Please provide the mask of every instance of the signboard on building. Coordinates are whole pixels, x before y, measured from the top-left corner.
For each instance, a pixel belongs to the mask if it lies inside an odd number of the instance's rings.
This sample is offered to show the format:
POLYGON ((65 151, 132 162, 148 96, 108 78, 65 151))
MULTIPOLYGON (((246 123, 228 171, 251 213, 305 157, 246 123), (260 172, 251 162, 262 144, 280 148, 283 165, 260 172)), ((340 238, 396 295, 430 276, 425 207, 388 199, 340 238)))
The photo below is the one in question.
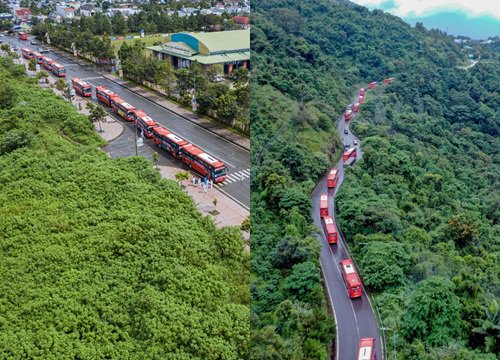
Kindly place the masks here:
POLYGON ((168 42, 170 43, 163 43, 163 48, 171 52, 180 54, 186 56, 190 56, 194 55, 192 49, 180 43, 172 42, 168 42))

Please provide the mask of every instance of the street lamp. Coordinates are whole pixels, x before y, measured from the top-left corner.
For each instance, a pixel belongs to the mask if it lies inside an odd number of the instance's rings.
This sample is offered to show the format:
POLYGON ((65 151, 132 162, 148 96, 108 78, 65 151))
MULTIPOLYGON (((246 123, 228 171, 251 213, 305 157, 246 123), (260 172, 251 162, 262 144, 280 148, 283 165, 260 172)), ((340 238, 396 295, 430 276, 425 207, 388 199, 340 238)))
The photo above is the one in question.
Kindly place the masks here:
POLYGON ((393 333, 393 352, 394 356, 393 359, 396 360, 397 353, 396 350, 396 344, 395 331, 393 329, 385 327, 382 327, 381 330, 384 331, 392 331, 393 333))

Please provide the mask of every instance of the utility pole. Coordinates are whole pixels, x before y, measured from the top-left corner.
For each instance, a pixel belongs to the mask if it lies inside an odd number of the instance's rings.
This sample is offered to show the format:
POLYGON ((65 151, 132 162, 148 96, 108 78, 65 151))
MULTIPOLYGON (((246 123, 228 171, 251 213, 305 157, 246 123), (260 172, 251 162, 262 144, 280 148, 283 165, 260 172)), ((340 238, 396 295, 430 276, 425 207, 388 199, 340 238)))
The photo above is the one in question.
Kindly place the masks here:
POLYGON ((135 152, 136 156, 138 156, 138 152, 137 139, 137 124, 135 120, 134 121, 134 130, 135 146, 135 152))

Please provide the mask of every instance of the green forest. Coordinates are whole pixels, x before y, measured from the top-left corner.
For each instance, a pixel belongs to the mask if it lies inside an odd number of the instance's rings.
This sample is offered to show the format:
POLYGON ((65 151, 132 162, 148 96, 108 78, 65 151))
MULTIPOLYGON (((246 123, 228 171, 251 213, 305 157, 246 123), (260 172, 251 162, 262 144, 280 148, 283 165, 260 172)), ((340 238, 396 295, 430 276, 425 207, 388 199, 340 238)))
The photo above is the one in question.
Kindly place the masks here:
POLYGON ((318 258, 319 243, 312 237, 309 194, 317 180, 340 156, 341 147, 336 134, 336 121, 357 90, 369 82, 391 76, 398 80, 393 84, 370 91, 352 128, 362 141, 364 157, 348 172, 337 201, 338 222, 360 268, 364 284, 376 296, 387 331, 389 356, 394 356, 393 335, 398 359, 454 359, 493 360, 500 351, 500 310, 499 163, 500 56, 496 42, 484 50, 489 54, 475 66, 466 70, 467 54, 440 30, 427 30, 419 23, 413 28, 397 17, 344 2, 284 0, 259 0, 253 2, 252 55, 252 172, 256 174, 252 180, 251 353, 254 359, 328 359, 335 339, 333 320, 325 304, 318 258))
POLYGON ((14 64, 11 58, 3 57, 0 61, 0 353, 1 359, 235 359, 249 358, 249 256, 244 253, 242 235, 237 227, 217 229, 209 217, 198 212, 193 201, 176 182, 162 179, 149 161, 139 157, 111 159, 98 148, 105 143, 96 134, 92 122, 51 91, 40 89, 35 79, 26 77, 24 66, 14 64))

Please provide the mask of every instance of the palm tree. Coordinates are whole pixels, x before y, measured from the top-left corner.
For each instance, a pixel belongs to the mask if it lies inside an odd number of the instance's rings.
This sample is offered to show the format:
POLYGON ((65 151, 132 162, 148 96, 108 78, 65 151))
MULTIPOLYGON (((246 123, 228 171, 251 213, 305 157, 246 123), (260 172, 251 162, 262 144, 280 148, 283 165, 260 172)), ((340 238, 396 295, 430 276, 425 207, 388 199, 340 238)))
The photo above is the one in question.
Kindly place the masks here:
MULTIPOLYGON (((101 123, 105 120, 107 114, 103 107, 99 105, 96 105, 98 106, 92 104, 92 107, 90 116, 93 122, 98 122, 99 126, 99 133, 103 132, 101 123)), ((90 102, 87 104, 91 104, 90 102)))
POLYGON ((500 306, 496 300, 492 300, 489 306, 482 306, 486 316, 486 319, 475 319, 482 325, 479 327, 475 327, 472 331, 485 337, 485 344, 487 352, 500 353, 500 306))

